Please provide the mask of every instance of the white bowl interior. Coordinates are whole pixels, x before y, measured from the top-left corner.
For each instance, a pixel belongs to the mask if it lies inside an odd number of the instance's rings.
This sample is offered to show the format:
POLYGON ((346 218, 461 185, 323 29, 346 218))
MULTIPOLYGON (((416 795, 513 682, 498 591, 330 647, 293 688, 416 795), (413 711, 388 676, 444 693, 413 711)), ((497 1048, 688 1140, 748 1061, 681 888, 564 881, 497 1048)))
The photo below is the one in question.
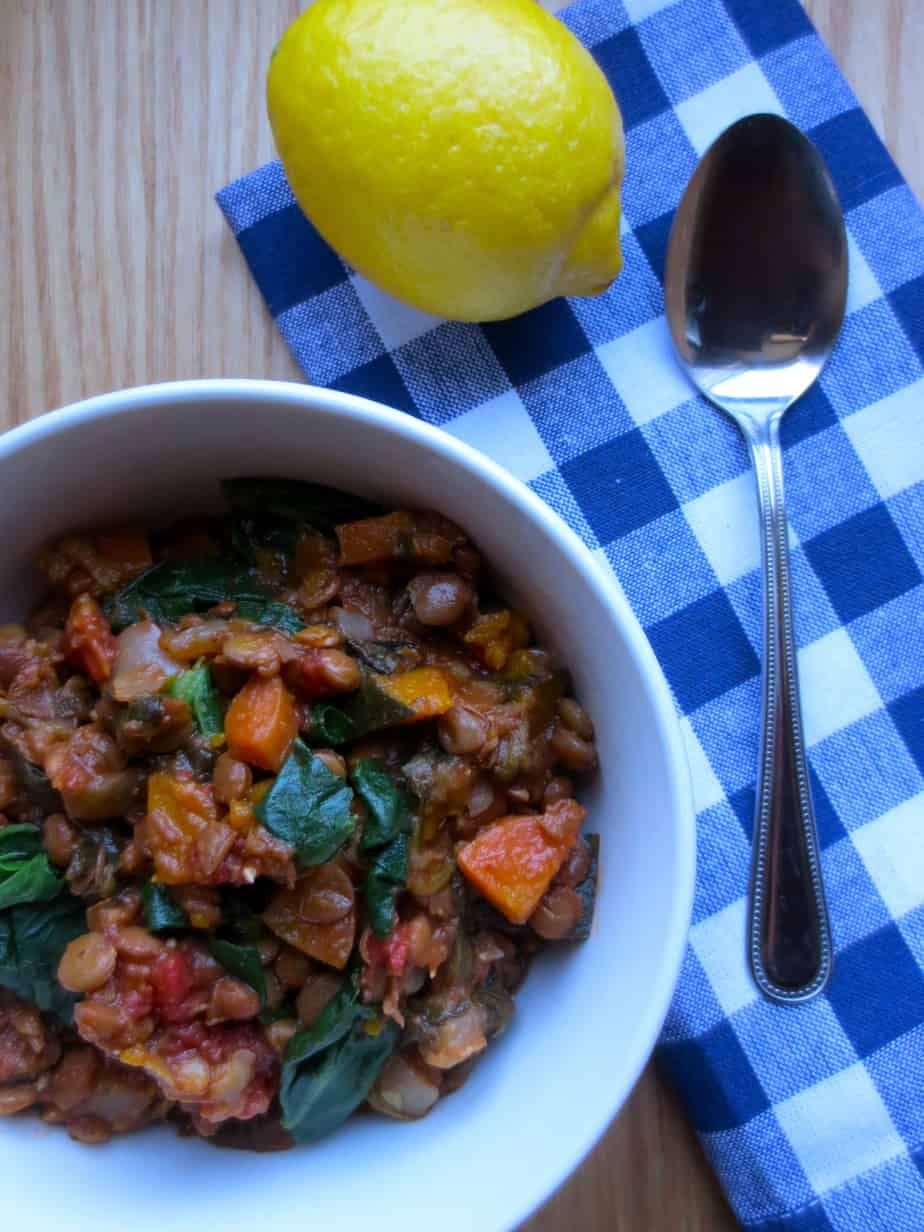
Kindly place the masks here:
POLYGON ((690 908, 693 871, 692 813, 686 772, 670 698, 653 656, 627 606, 571 532, 528 491, 466 446, 409 418, 345 395, 265 382, 197 382, 111 394, 45 418, 0 440, 0 517, 8 532, 0 567, 0 619, 18 618, 40 591, 31 562, 40 545, 64 530, 132 517, 157 519, 218 504, 218 478, 249 473, 313 479, 395 504, 435 507, 464 526, 573 672, 577 693, 596 722, 602 771, 583 796, 591 811, 589 828, 602 832, 601 875, 595 929, 589 942, 537 963, 517 999, 518 1012, 510 1031, 492 1046, 466 1086, 421 1123, 404 1125, 371 1117, 353 1121, 321 1144, 278 1155, 233 1154, 162 1130, 131 1136, 92 1151, 31 1119, 0 1123, 0 1173, 17 1181, 5 1187, 6 1222, 21 1232, 46 1231, 54 1221, 99 1232, 200 1226, 229 1227, 356 1229, 370 1218, 379 1232, 438 1227, 443 1232, 510 1229, 546 1198, 583 1156, 624 1101, 654 1044, 679 967, 690 908))

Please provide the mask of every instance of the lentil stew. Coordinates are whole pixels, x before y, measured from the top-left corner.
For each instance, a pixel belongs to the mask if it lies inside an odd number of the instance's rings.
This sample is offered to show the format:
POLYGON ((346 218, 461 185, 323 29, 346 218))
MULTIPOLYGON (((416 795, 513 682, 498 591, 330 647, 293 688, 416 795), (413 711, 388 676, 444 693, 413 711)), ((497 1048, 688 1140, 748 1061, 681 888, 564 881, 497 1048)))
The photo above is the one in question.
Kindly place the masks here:
POLYGON ((581 833, 586 811, 574 797, 575 778, 596 767, 593 724, 571 692, 566 670, 534 640, 527 616, 502 602, 474 544, 437 512, 379 511, 346 494, 289 480, 235 479, 224 484, 229 514, 183 522, 161 533, 128 528, 69 535, 48 547, 41 559, 51 594, 24 626, 0 626, 0 1116, 32 1111, 88 1144, 164 1119, 221 1145, 264 1150, 317 1140, 363 1106, 399 1120, 417 1119, 464 1082, 487 1045, 505 1029, 530 960, 543 946, 586 939, 593 913, 598 839, 581 833))

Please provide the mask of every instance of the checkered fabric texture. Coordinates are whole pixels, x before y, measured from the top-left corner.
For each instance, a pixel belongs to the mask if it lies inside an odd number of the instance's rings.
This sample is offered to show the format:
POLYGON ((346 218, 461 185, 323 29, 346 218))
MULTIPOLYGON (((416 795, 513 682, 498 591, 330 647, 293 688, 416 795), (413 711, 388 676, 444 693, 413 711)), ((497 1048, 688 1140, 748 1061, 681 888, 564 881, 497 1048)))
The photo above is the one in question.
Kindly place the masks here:
POLYGON ((342 263, 302 216, 276 163, 225 188, 217 197, 279 328, 310 381, 377 399, 424 419, 490 454, 550 503, 615 576, 655 649, 676 701, 692 769, 698 815, 698 873, 691 935, 679 987, 659 1045, 660 1063, 678 1088, 742 1225, 760 1232, 922 1232, 924 1225, 924 220, 919 207, 796 0, 581 0, 559 15, 594 54, 619 98, 627 132, 623 274, 603 297, 554 301, 515 320, 479 327, 438 321, 396 303, 342 263), (836 950, 836 971, 827 994, 800 1008, 779 1008, 761 1001, 745 967, 745 916, 760 714, 761 582, 754 484, 743 443, 731 424, 695 394, 672 358, 660 284, 672 214, 700 155, 729 122, 757 111, 783 113, 808 134, 829 163, 846 213, 852 270, 843 336, 820 381, 783 422, 805 728, 836 950))

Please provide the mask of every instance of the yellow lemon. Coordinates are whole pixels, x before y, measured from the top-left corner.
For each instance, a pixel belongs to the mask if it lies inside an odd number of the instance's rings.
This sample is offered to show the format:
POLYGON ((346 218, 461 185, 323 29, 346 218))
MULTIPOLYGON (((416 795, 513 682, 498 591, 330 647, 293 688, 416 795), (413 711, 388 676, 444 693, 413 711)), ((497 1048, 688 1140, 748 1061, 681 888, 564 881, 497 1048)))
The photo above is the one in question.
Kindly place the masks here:
POLYGON ((463 320, 495 320, 515 315, 559 295, 592 295, 604 290, 620 271, 619 223, 624 151, 621 117, 610 87, 595 61, 567 29, 532 0, 318 0, 286 31, 270 63, 267 86, 269 118, 286 173, 297 201, 328 243, 363 275, 403 301, 434 315, 463 320))

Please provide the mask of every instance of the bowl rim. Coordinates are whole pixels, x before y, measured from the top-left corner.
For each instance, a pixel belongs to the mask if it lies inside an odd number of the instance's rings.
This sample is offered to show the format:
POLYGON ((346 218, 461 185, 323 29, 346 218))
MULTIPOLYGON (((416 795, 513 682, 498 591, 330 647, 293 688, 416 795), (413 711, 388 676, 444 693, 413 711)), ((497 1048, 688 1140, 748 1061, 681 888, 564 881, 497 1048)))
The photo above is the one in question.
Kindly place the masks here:
POLYGON ((654 651, 614 576, 609 577, 579 537, 550 506, 525 484, 486 455, 450 433, 406 413, 355 394, 297 382, 246 378, 202 378, 145 384, 90 396, 33 418, 0 435, 0 463, 15 457, 18 452, 83 422, 153 409, 162 404, 190 403, 209 413, 221 413, 221 402, 277 403, 309 413, 319 412, 345 417, 360 425, 374 423, 437 452, 501 490, 516 510, 537 524, 575 564, 585 582, 603 602, 639 667, 652 703, 657 731, 668 760, 677 849, 676 876, 664 955, 636 1036, 638 1043, 625 1071, 631 1080, 562 1152, 558 1170, 519 1202, 509 1202, 503 1227, 512 1230, 538 1210, 580 1165, 624 1106, 650 1057, 667 1014, 680 973, 692 915, 695 871, 696 831, 691 774, 675 703, 654 651))

